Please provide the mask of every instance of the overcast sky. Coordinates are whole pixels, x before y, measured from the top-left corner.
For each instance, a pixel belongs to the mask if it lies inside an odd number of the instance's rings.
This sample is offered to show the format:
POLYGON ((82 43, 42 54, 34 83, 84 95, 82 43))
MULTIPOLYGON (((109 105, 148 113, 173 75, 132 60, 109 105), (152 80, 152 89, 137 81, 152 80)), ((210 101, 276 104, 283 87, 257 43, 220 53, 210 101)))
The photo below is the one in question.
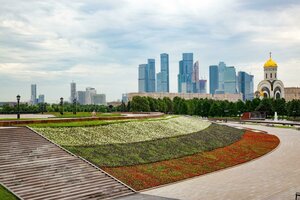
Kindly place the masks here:
POLYGON ((199 60, 200 64, 200 77, 208 78, 208 66, 223 61, 228 65, 255 75, 255 89, 257 84, 263 77, 263 65, 272 50, 273 59, 279 64, 279 78, 284 82, 285 86, 300 86, 299 76, 300 70, 300 0, 144 0, 45 0, 41 1, 25 0, 0 0, 0 101, 13 101, 18 93, 23 100, 30 100, 30 83, 37 83, 38 94, 45 94, 47 102, 57 102, 61 96, 68 99, 70 95, 70 83, 73 79, 77 84, 77 90, 84 90, 87 86, 95 87, 98 93, 106 93, 108 101, 120 99, 122 93, 131 92, 136 92, 138 88, 138 64, 145 63, 148 58, 156 58, 156 72, 160 71, 159 53, 169 53, 170 61, 170 84, 171 92, 177 92, 178 62, 181 58, 183 52, 194 52, 194 61, 199 60))

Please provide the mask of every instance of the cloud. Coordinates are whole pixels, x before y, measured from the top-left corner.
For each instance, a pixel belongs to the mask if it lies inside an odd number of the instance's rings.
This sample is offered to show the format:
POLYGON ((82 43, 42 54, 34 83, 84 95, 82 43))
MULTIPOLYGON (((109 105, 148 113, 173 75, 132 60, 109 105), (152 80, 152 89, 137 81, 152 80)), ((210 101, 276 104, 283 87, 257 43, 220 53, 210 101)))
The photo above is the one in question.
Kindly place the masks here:
POLYGON ((143 1, 135 0, 98 1, 94 0, 81 1, 77 0, 71 2, 66 0, 58 1, 53 0, 39 1, 0 0, 0 93, 5 92, 5 96, 1 95, 1 100, 14 99, 16 93, 20 90, 24 91, 22 97, 30 99, 29 87, 31 83, 38 83, 40 93, 45 93, 47 98, 54 101, 59 96, 69 97, 69 84, 73 79, 82 90, 87 86, 93 86, 99 91, 106 92, 108 100, 114 100, 121 97, 121 93, 137 91, 137 65, 146 62, 147 58, 156 58, 156 70, 159 71, 159 53, 166 52, 170 54, 171 91, 177 91, 177 83, 178 63, 183 52, 194 52, 194 60, 200 60, 200 77, 208 77, 208 66, 223 60, 229 65, 235 65, 240 70, 251 72, 256 76, 255 80, 259 82, 262 72, 261 67, 268 56, 268 51, 273 51, 274 58, 278 63, 282 79, 286 81, 288 85, 300 85, 292 74, 287 72, 294 69, 299 63, 300 39, 300 4, 295 0, 282 1, 276 0, 271 2, 266 0, 243 1, 239 0, 213 0, 209 1, 179 0, 147 0, 143 1), (14 82, 13 87, 9 90, 3 84, 14 82))

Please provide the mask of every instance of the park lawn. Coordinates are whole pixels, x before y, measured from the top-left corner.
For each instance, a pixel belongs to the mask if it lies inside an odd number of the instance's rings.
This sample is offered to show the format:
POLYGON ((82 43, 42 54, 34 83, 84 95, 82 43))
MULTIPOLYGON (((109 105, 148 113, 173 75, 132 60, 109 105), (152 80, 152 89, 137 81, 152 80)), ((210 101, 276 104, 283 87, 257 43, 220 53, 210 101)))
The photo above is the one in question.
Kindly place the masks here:
MULTIPOLYGON (((77 112, 76 115, 71 112, 64 112, 62 116, 59 112, 46 112, 48 113, 44 113, 47 114, 53 115, 57 118, 71 118, 88 117, 92 117, 92 113, 90 112, 77 112)), ((120 113, 96 113, 96 117, 108 117, 123 116, 120 113)))
POLYGON ((16 197, 5 188, 0 184, 0 200, 18 200, 18 198, 16 197))
POLYGON ((216 124, 212 124, 207 128, 193 133, 171 137, 158 138, 153 140, 149 140, 131 143, 114 143, 102 145, 61 145, 73 153, 86 159, 99 166, 125 166, 149 163, 172 159, 194 154, 197 153, 211 150, 229 145, 241 139, 244 132, 244 130, 237 129, 230 127, 216 124))
POLYGON ((210 151, 198 153, 193 155, 164 161, 140 165, 116 167, 102 167, 105 171, 117 178, 126 184, 137 190, 141 190, 178 181, 189 178, 209 173, 243 163, 259 157, 266 154, 276 148, 280 141, 276 136, 263 133, 259 133, 248 131, 246 131, 241 140, 228 146, 210 151))

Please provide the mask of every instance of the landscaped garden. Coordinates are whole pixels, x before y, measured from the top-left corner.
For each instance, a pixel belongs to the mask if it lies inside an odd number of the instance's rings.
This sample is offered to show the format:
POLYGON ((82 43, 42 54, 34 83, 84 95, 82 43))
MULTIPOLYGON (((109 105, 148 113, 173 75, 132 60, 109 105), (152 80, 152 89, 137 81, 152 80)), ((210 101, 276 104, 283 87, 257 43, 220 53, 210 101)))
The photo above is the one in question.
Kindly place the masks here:
POLYGON ((67 124, 61 124, 57 126, 46 124, 34 125, 34 129, 48 138, 74 153, 86 159, 105 170, 111 174, 135 189, 139 190, 164 184, 200 175, 218 170, 245 162, 263 155, 274 149, 280 143, 276 136, 237 129, 219 124, 212 124, 197 117, 177 116, 173 117, 167 116, 158 119, 128 120, 116 121, 118 120, 103 121, 97 124, 79 124, 88 122, 77 122, 76 126, 70 126, 67 124))

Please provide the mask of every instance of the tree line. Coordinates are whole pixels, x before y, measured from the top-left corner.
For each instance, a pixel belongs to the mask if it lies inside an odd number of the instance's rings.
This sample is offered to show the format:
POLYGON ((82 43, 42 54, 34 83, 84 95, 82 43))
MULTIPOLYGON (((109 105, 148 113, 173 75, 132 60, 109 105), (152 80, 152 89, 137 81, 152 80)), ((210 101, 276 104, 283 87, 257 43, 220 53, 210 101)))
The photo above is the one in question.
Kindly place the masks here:
MULTIPOLYGON (((279 116, 296 117, 300 117, 300 100, 294 100, 287 102, 283 99, 275 99, 265 98, 261 100, 258 97, 252 100, 248 100, 244 102, 240 100, 236 102, 230 102, 226 100, 198 99, 196 98, 188 100, 178 97, 176 97, 172 100, 166 97, 162 99, 157 99, 149 97, 145 97, 135 96, 126 104, 122 102, 122 104, 116 107, 103 105, 86 105, 74 104, 65 102, 62 107, 60 104, 53 104, 41 103, 36 105, 22 104, 19 106, 20 113, 32 113, 55 112, 59 112, 63 109, 64 112, 72 112, 76 109, 76 112, 113 112, 162 112, 168 114, 196 115, 206 117, 239 117, 242 113, 256 111, 266 112, 267 116, 270 117, 274 116, 275 111, 279 116)), ((7 114, 17 113, 18 109, 17 105, 11 106, 7 104, 0 107, 0 113, 7 114)))
POLYGON ((268 117, 274 116, 275 111, 280 116, 296 117, 300 117, 300 100, 294 100, 287 102, 283 99, 276 99, 266 98, 262 99, 256 98, 252 100, 248 100, 244 102, 240 100, 236 102, 230 102, 226 100, 198 99, 196 98, 188 100, 179 97, 175 97, 172 101, 170 98, 165 97, 162 99, 156 99, 149 97, 144 97, 136 96, 127 104, 127 111, 133 111, 152 112, 157 111, 167 113, 181 114, 188 115, 196 115, 206 117, 236 117, 240 115, 245 112, 251 112, 255 111, 266 112, 268 117))

